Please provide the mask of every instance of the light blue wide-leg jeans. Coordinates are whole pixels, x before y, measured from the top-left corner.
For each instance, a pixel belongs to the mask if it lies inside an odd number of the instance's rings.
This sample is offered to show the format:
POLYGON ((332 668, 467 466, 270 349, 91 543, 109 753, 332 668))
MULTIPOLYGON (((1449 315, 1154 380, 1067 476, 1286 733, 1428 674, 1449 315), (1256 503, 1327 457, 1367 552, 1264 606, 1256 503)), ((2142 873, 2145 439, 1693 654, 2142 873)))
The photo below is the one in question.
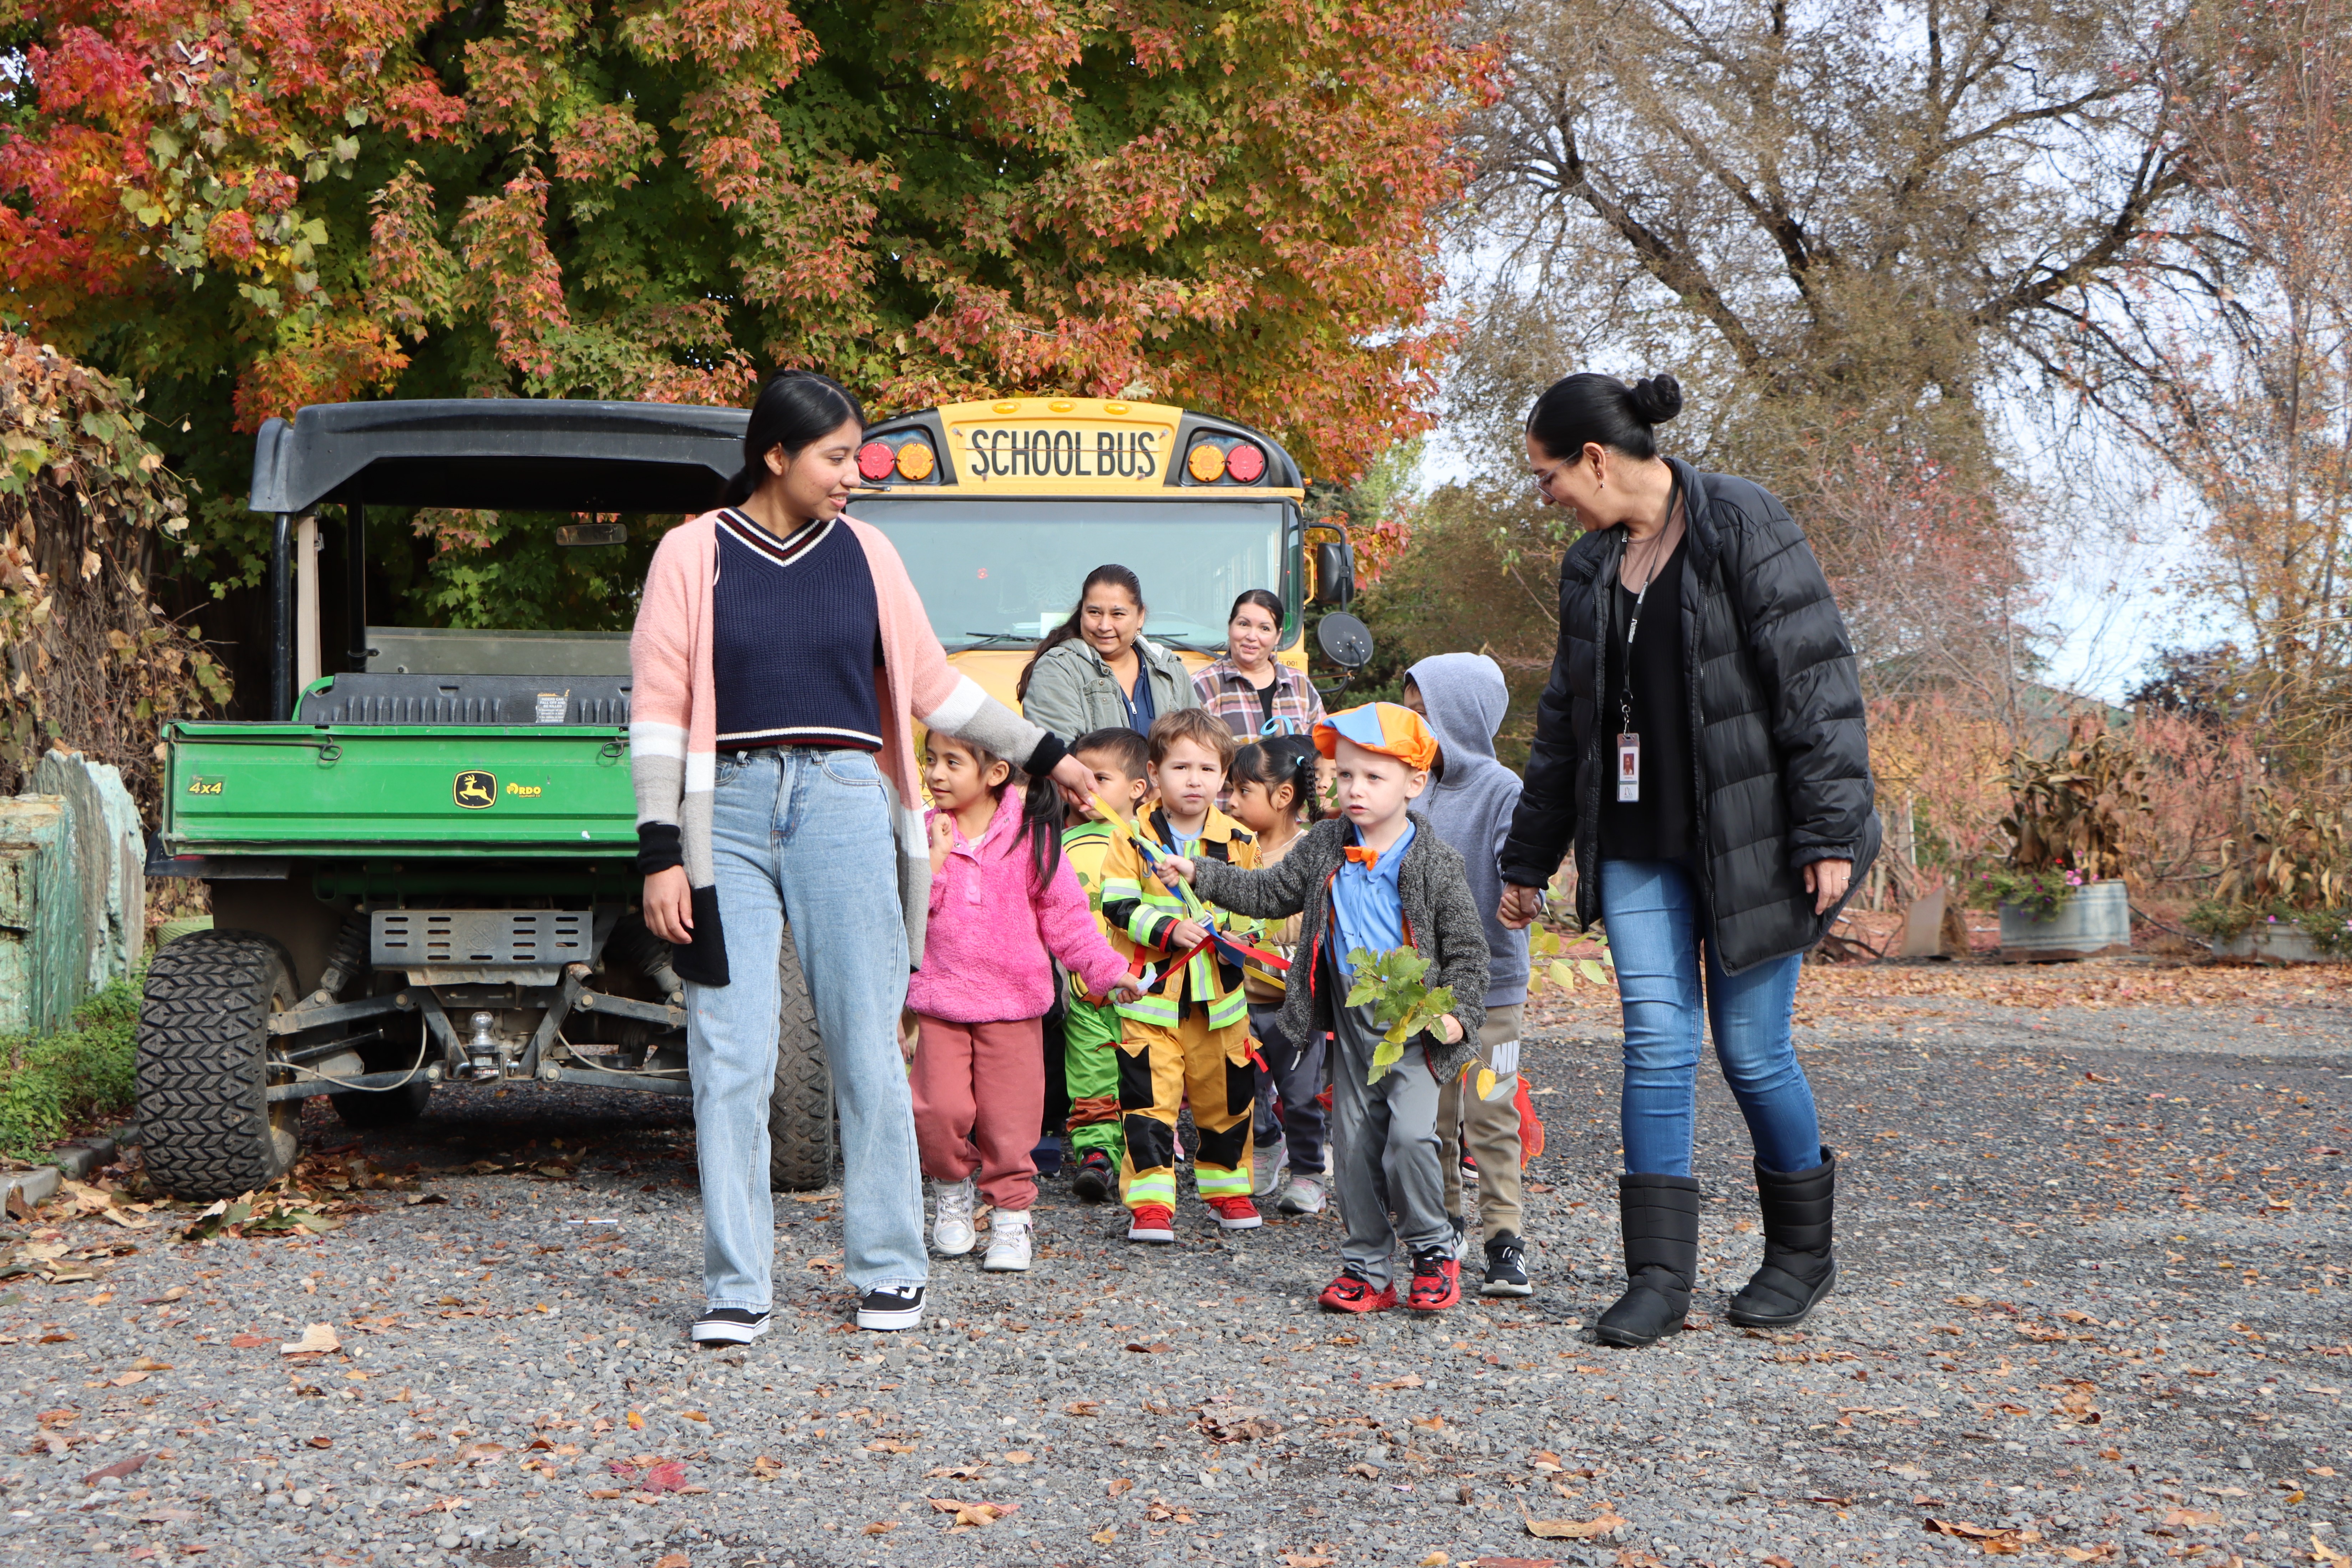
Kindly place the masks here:
POLYGON ((764 1312, 772 1307, 774 1240, 768 1118, 779 1037, 779 956, 788 915, 830 1068, 841 1126, 845 1276, 860 1295, 875 1287, 922 1285, 929 1275, 911 1094, 896 1036, 909 972, 887 791, 873 756, 860 751, 777 747, 719 760, 714 799, 714 870, 729 956, 729 986, 688 985, 688 1041, 705 1230, 707 1305, 764 1312))
POLYGON ((1696 879, 1678 862, 1602 861, 1600 867, 1601 906, 1623 1007, 1624 1032, 1621 1125, 1627 1174, 1690 1176, 1702 1019, 1710 1022, 1717 1061, 1749 1128, 1758 1159, 1769 1169, 1787 1173, 1812 1170, 1822 1161, 1816 1105, 1790 1039, 1790 1018, 1802 956, 1796 953, 1727 977, 1704 935, 1696 879))

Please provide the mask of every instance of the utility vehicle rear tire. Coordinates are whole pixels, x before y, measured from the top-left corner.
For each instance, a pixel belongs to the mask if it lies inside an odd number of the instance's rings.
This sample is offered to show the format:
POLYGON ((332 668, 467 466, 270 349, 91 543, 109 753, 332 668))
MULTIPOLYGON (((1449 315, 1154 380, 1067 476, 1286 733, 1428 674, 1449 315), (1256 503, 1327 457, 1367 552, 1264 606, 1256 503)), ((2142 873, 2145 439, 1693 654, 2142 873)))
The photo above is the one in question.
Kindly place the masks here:
POLYGON ((822 1188, 831 1180, 835 1149, 834 1098, 829 1071, 818 1030, 814 1006, 790 928, 785 928, 780 961, 780 1014, 777 1061, 770 1106, 771 1183, 775 1190, 802 1191, 822 1188))
POLYGON ((299 1152, 299 1101, 268 1102, 268 1017, 296 1005, 297 996, 289 956, 278 941, 250 931, 208 930, 191 933, 157 950, 149 969, 137 1033, 136 1074, 143 1168, 156 1186, 177 1198, 206 1200, 236 1197, 268 1185, 290 1168, 299 1152))
POLYGON ((419 1077, 394 1090, 373 1092, 349 1092, 327 1096, 344 1125, 355 1129, 371 1129, 406 1124, 421 1117, 430 1098, 432 1084, 419 1077))

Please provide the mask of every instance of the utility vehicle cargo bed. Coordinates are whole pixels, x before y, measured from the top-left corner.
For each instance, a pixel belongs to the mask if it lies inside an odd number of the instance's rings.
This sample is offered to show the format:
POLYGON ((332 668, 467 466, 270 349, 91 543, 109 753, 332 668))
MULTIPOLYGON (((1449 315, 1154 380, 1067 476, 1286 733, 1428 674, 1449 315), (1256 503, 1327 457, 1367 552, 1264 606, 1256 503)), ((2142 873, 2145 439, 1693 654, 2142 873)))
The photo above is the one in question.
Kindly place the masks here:
POLYGON ((531 856, 633 853, 636 840, 625 737, 614 729, 555 727, 366 727, 182 721, 166 727, 170 770, 163 838, 173 853, 269 852, 331 856, 396 848, 404 859, 475 856, 486 850, 531 856))

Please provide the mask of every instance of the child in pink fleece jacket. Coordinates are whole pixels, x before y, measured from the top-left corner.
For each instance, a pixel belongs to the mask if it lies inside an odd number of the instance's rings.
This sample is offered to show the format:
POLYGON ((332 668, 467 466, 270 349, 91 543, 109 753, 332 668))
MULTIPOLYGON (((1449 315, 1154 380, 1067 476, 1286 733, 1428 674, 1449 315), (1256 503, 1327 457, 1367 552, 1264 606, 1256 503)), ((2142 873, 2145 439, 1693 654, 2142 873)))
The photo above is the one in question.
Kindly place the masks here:
POLYGON ((944 1256, 966 1255, 975 1244, 973 1173, 994 1213, 985 1270, 1025 1271, 1031 1260, 1035 1141, 1045 1098, 1041 1022, 1055 998, 1055 958, 1081 977, 1093 993, 1139 994, 1122 960, 1103 936, 1073 872, 1061 857, 1062 800, 1047 778, 1031 779, 1023 795, 1006 800, 1017 773, 1006 760, 971 744, 933 733, 925 751, 925 785, 934 803, 926 821, 932 869, 927 941, 921 966, 910 978, 908 1005, 919 1019, 910 1083, 922 1173, 933 1183, 936 1203, 932 1244, 944 1256))

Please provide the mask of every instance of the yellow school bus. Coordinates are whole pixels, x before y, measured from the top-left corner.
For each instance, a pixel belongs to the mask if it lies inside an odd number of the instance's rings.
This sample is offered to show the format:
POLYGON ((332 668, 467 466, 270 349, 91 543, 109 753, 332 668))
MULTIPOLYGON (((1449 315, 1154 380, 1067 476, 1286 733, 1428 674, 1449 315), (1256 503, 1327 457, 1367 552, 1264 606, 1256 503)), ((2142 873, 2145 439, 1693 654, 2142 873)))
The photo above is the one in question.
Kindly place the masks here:
POLYGON ((1312 527, 1303 516, 1304 483, 1293 458, 1266 434, 1234 421, 1150 402, 1034 397, 966 402, 896 415, 870 426, 857 461, 866 489, 852 499, 849 514, 890 536, 906 562, 940 638, 959 667, 1008 705, 1033 644, 1071 613, 1087 572, 1112 561, 1134 570, 1147 597, 1146 637, 1176 650, 1196 672, 1223 650, 1228 608, 1244 590, 1270 589, 1286 605, 1280 660, 1304 669, 1303 606, 1342 603, 1352 591, 1352 559, 1339 529, 1312 527))

